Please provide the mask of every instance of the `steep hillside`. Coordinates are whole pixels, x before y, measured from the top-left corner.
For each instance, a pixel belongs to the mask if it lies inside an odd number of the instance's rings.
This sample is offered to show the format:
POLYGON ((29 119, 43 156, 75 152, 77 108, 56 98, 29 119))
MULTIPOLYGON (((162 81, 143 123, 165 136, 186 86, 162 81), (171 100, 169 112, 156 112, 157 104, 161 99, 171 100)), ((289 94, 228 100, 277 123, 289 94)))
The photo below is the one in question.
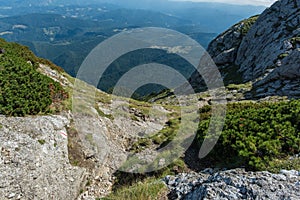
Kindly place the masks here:
MULTIPOLYGON (((198 159, 199 150, 205 139, 212 139, 207 135, 209 124, 215 129, 221 121, 213 121, 212 114, 214 110, 224 113, 222 109, 226 100, 218 99, 208 92, 197 93, 193 95, 176 97, 167 92, 153 98, 151 103, 115 96, 105 93, 86 83, 71 77, 60 68, 48 61, 37 57, 26 47, 0 40, 0 199, 76 199, 80 200, 93 199, 128 199, 132 200, 149 199, 185 199, 218 198, 239 199, 268 198, 299 199, 300 167, 300 100, 293 100, 283 97, 244 101, 244 93, 250 90, 255 98, 267 95, 280 95, 279 91, 293 94, 297 89, 279 89, 272 93, 261 94, 258 89, 269 87, 273 80, 267 78, 273 76, 283 84, 296 86, 298 74, 293 71, 300 57, 294 55, 299 52, 297 37, 290 40, 293 47, 282 56, 282 65, 269 72, 262 70, 260 75, 246 71, 238 61, 242 52, 249 52, 243 49, 248 38, 264 18, 260 17, 251 18, 235 25, 212 42, 209 51, 219 67, 227 83, 226 95, 228 102, 223 130, 215 147, 204 159, 198 159), (278 70, 285 74, 290 73, 290 68, 295 77, 290 79, 274 72, 278 70), (187 132, 181 137, 177 136, 182 128, 187 132), (150 173, 128 173, 151 171, 151 169, 160 169, 150 173), (193 141, 186 152, 183 147, 193 141), (222 170, 241 167, 245 169, 222 170), (253 172, 244 170, 261 171, 271 172, 253 172), (193 136, 193 126, 197 131, 193 136), (117 171, 121 168, 127 172, 117 171), (252 82, 256 81, 252 90, 252 82), (257 83, 269 80, 263 84, 257 83)), ((271 11, 275 8, 284 11, 283 15, 292 15, 297 2, 285 0, 277 3, 264 13, 280 13, 271 11)), ((248 64, 254 70, 257 63, 264 64, 257 61, 248 64)), ((261 46, 258 44, 246 43, 248 47, 261 46)), ((269 38, 278 37, 269 32, 269 38)), ((275 51, 279 47, 274 39, 275 51)), ((197 79, 192 80, 197 84, 197 79)))
MULTIPOLYGON (((299 66, 300 60, 299 53, 300 41, 299 43, 300 30, 299 28, 300 24, 299 19, 300 13, 299 8, 300 4, 299 0, 282 0, 277 2, 269 8, 264 11, 261 15, 252 17, 235 25, 212 41, 208 47, 208 51, 219 68, 224 78, 225 84, 234 83, 240 83, 253 82, 253 88, 248 97, 258 98, 276 95, 283 96, 287 96, 291 98, 299 98, 300 94, 299 87, 299 66)), ((200 77, 194 76, 192 79, 196 82, 200 77)))
MULTIPOLYGON (((37 57, 25 47, 14 43, 8 43, 1 39, 0 72, 1 111, 0 118, 0 143, 1 149, 0 160, 1 184, 0 199, 81 199, 103 197, 111 191, 115 178, 114 174, 131 152, 132 147, 142 136, 155 134, 166 125, 171 115, 178 116, 178 109, 176 105, 163 107, 158 105, 152 108, 151 104, 123 98, 117 98, 102 92, 91 86, 78 80, 73 79, 60 68, 45 60, 37 57), (90 105, 89 91, 95 92, 94 103, 90 105), (71 95, 79 91, 79 96, 71 95), (116 108, 112 100, 118 104, 116 108), (24 117, 10 117, 15 115, 24 117)), ((151 147, 155 148, 169 138, 165 137, 151 147)), ((165 189, 160 181, 158 190, 165 189)))

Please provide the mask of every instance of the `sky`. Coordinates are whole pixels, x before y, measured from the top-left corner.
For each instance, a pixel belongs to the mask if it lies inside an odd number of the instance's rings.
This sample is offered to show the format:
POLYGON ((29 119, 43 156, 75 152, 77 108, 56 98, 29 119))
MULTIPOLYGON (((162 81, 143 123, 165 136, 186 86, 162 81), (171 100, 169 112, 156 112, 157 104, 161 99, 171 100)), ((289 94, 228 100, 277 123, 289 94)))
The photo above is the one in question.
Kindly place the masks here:
POLYGON ((258 5, 269 6, 273 4, 276 0, 173 0, 176 1, 186 1, 203 2, 216 2, 229 3, 233 4, 248 5, 258 5))

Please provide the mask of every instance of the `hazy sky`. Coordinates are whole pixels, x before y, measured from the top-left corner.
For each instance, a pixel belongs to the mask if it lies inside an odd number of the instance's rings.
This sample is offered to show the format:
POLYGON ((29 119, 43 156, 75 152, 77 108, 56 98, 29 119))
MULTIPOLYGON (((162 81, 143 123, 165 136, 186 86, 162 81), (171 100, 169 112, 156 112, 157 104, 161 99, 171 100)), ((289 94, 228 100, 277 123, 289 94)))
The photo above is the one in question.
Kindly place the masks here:
POLYGON ((277 0, 174 0, 177 1, 189 1, 202 2, 200 1, 205 2, 221 2, 225 3, 240 4, 244 5, 245 4, 250 5, 248 4, 253 5, 260 5, 269 6, 275 2, 277 0))

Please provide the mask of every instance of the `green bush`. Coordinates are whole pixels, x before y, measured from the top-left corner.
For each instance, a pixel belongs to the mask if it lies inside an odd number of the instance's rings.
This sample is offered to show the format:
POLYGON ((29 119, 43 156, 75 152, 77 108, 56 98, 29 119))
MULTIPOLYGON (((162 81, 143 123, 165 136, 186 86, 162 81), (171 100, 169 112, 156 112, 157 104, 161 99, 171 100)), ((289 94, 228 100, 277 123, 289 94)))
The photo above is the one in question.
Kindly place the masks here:
POLYGON ((61 67, 57 66, 50 61, 46 59, 42 58, 36 57, 32 51, 30 51, 28 47, 20 45, 21 44, 11 42, 7 42, 3 39, 0 38, 0 48, 5 50, 5 55, 9 57, 11 56, 14 57, 23 58, 23 60, 28 61, 36 68, 38 68, 38 64, 44 64, 50 67, 50 68, 59 72, 64 72, 64 71, 61 67))
MULTIPOLYGON (((250 169, 259 170, 266 169, 272 160, 290 155, 296 154, 300 152, 300 101, 292 100, 294 101, 275 103, 239 103, 229 104, 228 106, 226 119, 222 134, 213 150, 206 159, 216 163, 222 163, 228 166, 235 167, 243 165, 250 169)), ((197 142, 201 145, 206 135, 210 120, 210 109, 206 107, 200 110, 202 122, 199 125, 199 129, 197 135, 197 142)))
POLYGON ((240 31, 241 31, 242 35, 246 35, 252 26, 257 20, 259 16, 260 15, 256 15, 244 20, 239 24, 243 24, 240 31))
POLYGON ((66 98, 65 94, 60 84, 54 81, 50 78, 42 74, 37 71, 38 64, 35 60, 36 58, 33 53, 29 51, 26 47, 21 46, 14 43, 8 43, 0 39, 0 47, 6 51, 0 55, 0 113, 9 116, 15 116, 34 115, 47 112, 52 102, 58 101, 66 98))

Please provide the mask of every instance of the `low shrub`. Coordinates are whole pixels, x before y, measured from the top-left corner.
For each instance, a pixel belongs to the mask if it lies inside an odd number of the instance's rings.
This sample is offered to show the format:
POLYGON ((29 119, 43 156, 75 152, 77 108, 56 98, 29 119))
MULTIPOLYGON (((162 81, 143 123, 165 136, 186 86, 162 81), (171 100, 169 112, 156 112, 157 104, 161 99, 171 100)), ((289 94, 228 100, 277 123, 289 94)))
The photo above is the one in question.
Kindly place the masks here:
MULTIPOLYGON (((244 166, 253 170, 263 170, 267 168, 272 160, 290 155, 296 154, 300 152, 300 101, 294 100, 293 101, 273 103, 268 102, 260 103, 234 103, 228 105, 226 120, 222 133, 216 145, 211 153, 205 158, 216 164, 220 163, 224 164, 228 167, 244 166)), ((210 110, 206 107, 200 110, 202 122, 199 125, 199 129, 197 135, 197 141, 200 146, 207 136, 206 135, 210 120, 210 110)))
POLYGON ((67 98, 67 95, 64 91, 61 85, 45 75, 41 74, 37 70, 38 63, 36 62, 36 58, 32 52, 27 49, 29 48, 13 43, 8 43, 1 39, 0 42, 0 46, 4 51, 0 56, 0 113, 9 116, 16 116, 35 115, 41 113, 47 113, 51 104, 67 98))

